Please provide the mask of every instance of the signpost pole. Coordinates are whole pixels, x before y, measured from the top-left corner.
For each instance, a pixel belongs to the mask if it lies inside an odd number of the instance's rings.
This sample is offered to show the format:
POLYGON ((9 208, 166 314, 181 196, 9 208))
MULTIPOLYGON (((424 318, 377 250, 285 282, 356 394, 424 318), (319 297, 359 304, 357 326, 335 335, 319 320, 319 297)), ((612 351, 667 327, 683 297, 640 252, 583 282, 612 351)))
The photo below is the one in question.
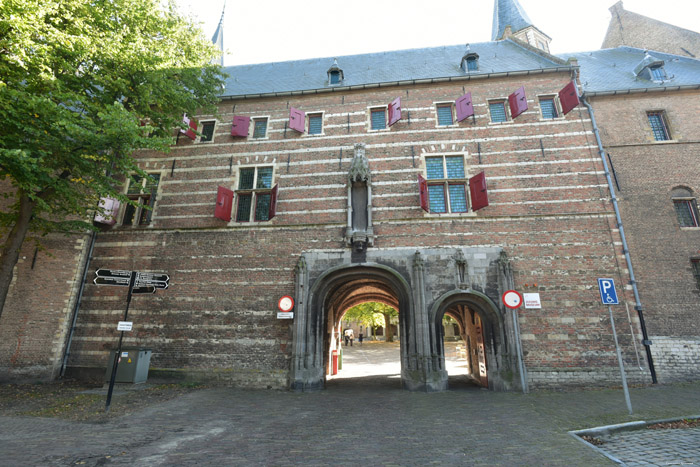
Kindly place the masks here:
POLYGON ((630 415, 634 413, 631 404, 623 363, 623 362, 617 336, 611 306, 608 306, 610 317, 611 324, 616 350, 618 360, 620 369, 623 388, 625 398, 628 410, 630 415))
MULTIPOLYGON (((111 375, 107 397, 106 401, 105 412, 109 412, 116 376, 119 359, 120 358, 124 331, 121 331, 118 346, 114 360, 111 375)), ((137 273, 136 271, 132 271, 130 277, 126 306, 123 322, 127 320, 130 303, 137 273)))

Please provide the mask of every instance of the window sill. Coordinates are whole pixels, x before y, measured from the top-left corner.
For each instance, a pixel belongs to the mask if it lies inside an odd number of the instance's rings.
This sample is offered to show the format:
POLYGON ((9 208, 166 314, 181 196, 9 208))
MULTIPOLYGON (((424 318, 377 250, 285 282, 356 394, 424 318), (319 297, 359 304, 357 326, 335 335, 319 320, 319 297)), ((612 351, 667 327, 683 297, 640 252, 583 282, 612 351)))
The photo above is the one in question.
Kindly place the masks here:
POLYGON ((424 217, 441 218, 453 218, 472 217, 476 217, 476 213, 473 211, 464 212, 460 213, 433 213, 435 212, 426 213, 424 210, 424 217))
POLYGON ((493 122, 491 121, 487 124, 490 125, 503 125, 512 124, 513 122, 513 120, 507 120, 509 121, 501 122, 493 122))
POLYGON ((681 226, 680 229, 682 231, 700 231, 700 227, 693 227, 681 226))
POLYGON ((443 129, 458 128, 460 127, 459 124, 453 124, 449 125, 436 125, 436 128, 439 129, 443 129))
POLYGON ((385 132, 390 130, 390 127, 386 127, 388 128, 378 129, 368 129, 368 132, 372 133, 379 132, 385 132))

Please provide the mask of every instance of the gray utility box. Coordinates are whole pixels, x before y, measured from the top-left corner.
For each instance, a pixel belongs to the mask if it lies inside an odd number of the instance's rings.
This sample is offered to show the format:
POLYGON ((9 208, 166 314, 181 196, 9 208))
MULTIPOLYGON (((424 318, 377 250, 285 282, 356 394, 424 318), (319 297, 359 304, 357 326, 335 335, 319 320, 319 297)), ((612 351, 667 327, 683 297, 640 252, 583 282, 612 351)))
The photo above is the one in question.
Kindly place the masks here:
MULTIPOLYGON (((147 380, 152 350, 141 348, 122 348, 122 349, 115 379, 115 383, 143 383, 147 380)), ((106 370, 105 381, 110 382, 116 350, 110 350, 109 362, 106 370)))

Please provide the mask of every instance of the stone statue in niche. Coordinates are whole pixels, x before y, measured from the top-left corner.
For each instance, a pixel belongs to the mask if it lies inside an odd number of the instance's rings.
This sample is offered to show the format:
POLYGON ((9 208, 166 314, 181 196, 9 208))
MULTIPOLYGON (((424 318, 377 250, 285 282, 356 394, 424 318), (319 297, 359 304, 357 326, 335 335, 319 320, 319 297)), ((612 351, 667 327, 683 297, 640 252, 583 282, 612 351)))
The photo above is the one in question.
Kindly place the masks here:
POLYGON ((468 262, 462 250, 460 248, 455 255, 454 259, 456 267, 457 277, 457 284, 458 288, 464 289, 469 287, 468 262))
POLYGON ((354 150, 354 155, 348 175, 348 210, 345 240, 346 245, 357 251, 364 251, 369 246, 374 246, 374 236, 372 224, 372 212, 371 208, 372 202, 371 175, 368 160, 366 156, 364 143, 356 143, 354 150))

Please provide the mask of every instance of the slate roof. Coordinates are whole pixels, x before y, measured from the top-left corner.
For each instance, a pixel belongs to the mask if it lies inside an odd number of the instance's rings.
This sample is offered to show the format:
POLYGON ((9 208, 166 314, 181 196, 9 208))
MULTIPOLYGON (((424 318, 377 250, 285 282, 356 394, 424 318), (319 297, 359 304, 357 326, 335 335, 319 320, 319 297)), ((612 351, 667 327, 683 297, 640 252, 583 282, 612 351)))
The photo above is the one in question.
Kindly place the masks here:
POLYGON ((624 46, 616 48, 562 55, 559 57, 567 59, 571 57, 577 59, 581 70, 581 91, 589 94, 632 90, 655 89, 671 89, 681 86, 700 86, 700 60, 654 51, 650 51, 654 58, 664 61, 664 68, 668 79, 661 82, 640 77, 635 74, 635 68, 646 58, 647 50, 624 46))
POLYGON ((533 51, 511 40, 470 44, 470 52, 479 54, 478 70, 467 73, 460 67, 462 58, 468 52, 465 45, 412 49, 337 57, 338 67, 343 70, 344 78, 340 85, 329 85, 327 72, 334 62, 333 57, 227 67, 223 70, 230 75, 225 84, 221 97, 229 97, 322 90, 339 87, 387 84, 403 81, 487 75, 501 73, 561 68, 567 66, 559 63, 555 57, 549 58, 545 55, 533 51))
POLYGON ((502 38, 506 27, 510 26, 513 33, 534 25, 527 14, 517 0, 496 0, 494 4, 494 10, 492 32, 492 40, 497 40, 502 38))

